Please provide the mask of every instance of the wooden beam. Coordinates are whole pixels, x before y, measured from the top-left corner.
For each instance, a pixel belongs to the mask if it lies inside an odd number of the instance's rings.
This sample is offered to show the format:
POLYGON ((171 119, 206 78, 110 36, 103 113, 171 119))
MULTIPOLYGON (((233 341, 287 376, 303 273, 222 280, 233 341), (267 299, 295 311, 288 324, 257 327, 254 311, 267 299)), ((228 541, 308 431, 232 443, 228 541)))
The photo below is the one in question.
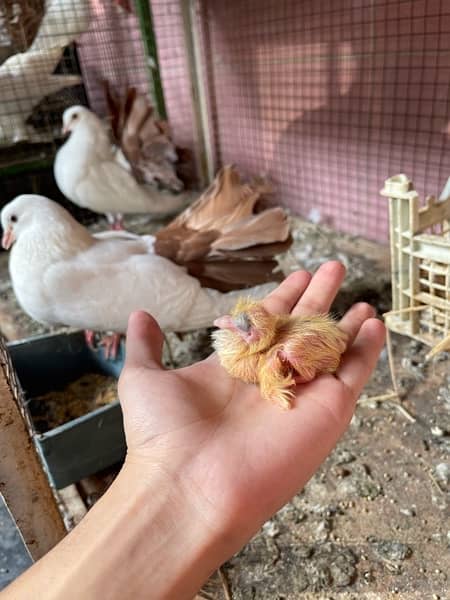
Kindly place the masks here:
POLYGON ((31 430, 19 402, 20 392, 9 356, 2 339, 0 339, 0 490, 20 530, 31 555, 35 561, 46 553, 65 536, 66 530, 53 493, 30 434, 31 430))

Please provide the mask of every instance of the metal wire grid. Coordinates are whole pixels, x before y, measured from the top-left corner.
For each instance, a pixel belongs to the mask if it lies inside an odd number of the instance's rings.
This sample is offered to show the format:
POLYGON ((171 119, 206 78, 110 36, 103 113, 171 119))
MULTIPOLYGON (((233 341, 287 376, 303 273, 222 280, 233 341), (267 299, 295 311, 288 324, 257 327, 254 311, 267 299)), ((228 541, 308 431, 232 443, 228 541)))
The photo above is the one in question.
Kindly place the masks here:
POLYGON ((105 0, 91 3, 92 18, 89 30, 78 38, 77 47, 83 80, 90 107, 101 116, 106 115, 106 106, 103 82, 107 80, 118 93, 123 94, 128 86, 134 86, 144 93, 149 94, 149 74, 152 67, 145 54, 141 31, 135 12, 128 12, 113 0, 105 0))
POLYGON ((124 94, 127 86, 135 86, 145 93, 149 93, 151 69, 155 67, 147 58, 135 8, 143 2, 126 2, 122 0, 46 0, 39 15, 37 9, 33 13, 40 22, 33 24, 36 35, 33 40, 20 17, 24 9, 38 0, 7 0, 12 6, 12 13, 0 10, 0 31, 0 52, 2 57, 10 56, 0 66, 0 167, 29 159, 34 152, 28 148, 25 155, 19 142, 51 144, 45 148, 37 146, 36 151, 40 157, 52 157, 61 129, 61 117, 64 109, 73 104, 87 104, 102 117, 106 114, 104 81, 108 81, 117 92, 124 94), (12 36, 10 21, 6 27, 5 18, 15 12, 19 15, 12 36), (16 53, 20 45, 24 52, 16 53), (9 150, 14 147, 14 158, 9 150), (10 46, 4 46, 9 38, 10 46))
POLYGON ((72 0, 50 0, 41 6, 34 0, 9 0, 0 7, 1 46, 0 51, 2 63, 0 67, 0 146, 9 146, 22 141, 43 142, 50 142, 54 139, 55 112, 60 113, 67 106, 83 99, 77 57, 72 43, 89 25, 89 0, 76 1, 72 0))
POLYGON ((405 172, 412 177, 421 196, 439 193, 450 172, 449 133, 450 27, 450 3, 443 0, 336 0, 331 3, 324 0, 256 0, 238 1, 202 0, 201 5, 201 25, 204 31, 204 58, 215 150, 219 164, 234 162, 251 174, 266 172, 274 182, 278 200, 299 213, 330 224, 338 229, 383 241, 387 239, 387 209, 377 194, 384 180, 395 173, 405 172))
POLYGON ((186 46, 183 28, 183 20, 180 0, 151 0, 155 32, 158 48, 158 54, 164 91, 165 102, 172 134, 175 142, 179 145, 193 150, 196 143, 190 77, 186 54, 186 46))

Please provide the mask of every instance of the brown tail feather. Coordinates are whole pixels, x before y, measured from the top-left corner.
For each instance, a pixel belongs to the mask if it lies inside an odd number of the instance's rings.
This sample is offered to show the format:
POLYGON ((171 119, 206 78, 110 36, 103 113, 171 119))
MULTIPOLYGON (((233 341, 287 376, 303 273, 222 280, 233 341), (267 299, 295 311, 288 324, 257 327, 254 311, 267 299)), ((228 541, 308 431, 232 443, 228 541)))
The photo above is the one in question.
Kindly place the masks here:
POLYGON ((279 206, 265 211, 235 223, 223 229, 223 233, 211 245, 212 250, 236 250, 262 244, 268 244, 273 242, 286 240, 289 236, 289 225, 284 212, 279 206))
POLYGON ((185 267, 205 285, 224 291, 241 288, 271 281, 279 281, 281 276, 273 271, 277 265, 274 256, 287 250, 292 243, 287 216, 282 208, 277 207, 255 212, 255 206, 263 193, 270 190, 266 182, 258 181, 243 185, 237 172, 231 165, 220 170, 211 186, 192 205, 156 234, 155 249, 156 253, 164 256, 185 267))
POLYGON ((122 96, 114 92, 108 82, 104 80, 103 85, 111 123, 111 127, 116 144, 121 150, 127 160, 134 175, 139 183, 153 185, 157 184, 173 191, 181 191, 183 183, 177 176, 175 167, 176 153, 175 147, 170 137, 168 123, 156 120, 153 108, 145 96, 139 93, 135 87, 128 87, 122 96))
POLYGON ((281 281, 283 278, 283 273, 274 271, 278 265, 277 260, 271 259, 272 260, 250 261, 223 260, 200 262, 190 262, 185 265, 189 273, 197 278, 203 286, 212 288, 224 292, 248 287, 272 281, 281 281))
POLYGON ((195 202, 169 224, 168 228, 175 229, 182 226, 195 230, 207 230, 213 228, 220 231, 224 228, 251 216, 255 205, 262 194, 269 192, 270 188, 267 183, 258 181, 251 184, 242 184, 238 173, 231 165, 222 168, 209 188, 201 195, 199 199, 195 202))

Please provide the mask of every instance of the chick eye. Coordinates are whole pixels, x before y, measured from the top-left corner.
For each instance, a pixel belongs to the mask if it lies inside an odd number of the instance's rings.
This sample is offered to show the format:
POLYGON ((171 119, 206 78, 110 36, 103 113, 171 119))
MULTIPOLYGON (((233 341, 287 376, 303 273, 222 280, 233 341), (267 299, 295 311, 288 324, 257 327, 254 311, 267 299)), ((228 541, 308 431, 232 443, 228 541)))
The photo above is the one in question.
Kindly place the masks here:
POLYGON ((252 326, 252 324, 247 314, 245 313, 240 313, 236 316, 235 321, 235 323, 238 328, 243 331, 247 333, 249 332, 252 326))
POLYGON ((11 215, 10 220, 10 221, 15 223, 16 222, 18 221, 18 217, 15 215, 11 215))

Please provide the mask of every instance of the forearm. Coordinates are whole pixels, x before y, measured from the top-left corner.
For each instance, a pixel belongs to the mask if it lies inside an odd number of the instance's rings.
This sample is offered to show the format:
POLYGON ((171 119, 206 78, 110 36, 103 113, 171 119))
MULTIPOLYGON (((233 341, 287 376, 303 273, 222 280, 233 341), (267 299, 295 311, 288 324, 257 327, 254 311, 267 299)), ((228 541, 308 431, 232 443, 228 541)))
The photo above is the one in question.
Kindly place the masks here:
POLYGON ((124 469, 108 492, 91 510, 77 527, 56 547, 4 591, 4 600, 18 600, 32 598, 86 600, 102 598, 106 600, 139 599, 191 599, 209 575, 228 555, 229 549, 225 547, 219 534, 202 520, 195 506, 169 482, 167 477, 158 471, 143 481, 132 469, 124 469))

